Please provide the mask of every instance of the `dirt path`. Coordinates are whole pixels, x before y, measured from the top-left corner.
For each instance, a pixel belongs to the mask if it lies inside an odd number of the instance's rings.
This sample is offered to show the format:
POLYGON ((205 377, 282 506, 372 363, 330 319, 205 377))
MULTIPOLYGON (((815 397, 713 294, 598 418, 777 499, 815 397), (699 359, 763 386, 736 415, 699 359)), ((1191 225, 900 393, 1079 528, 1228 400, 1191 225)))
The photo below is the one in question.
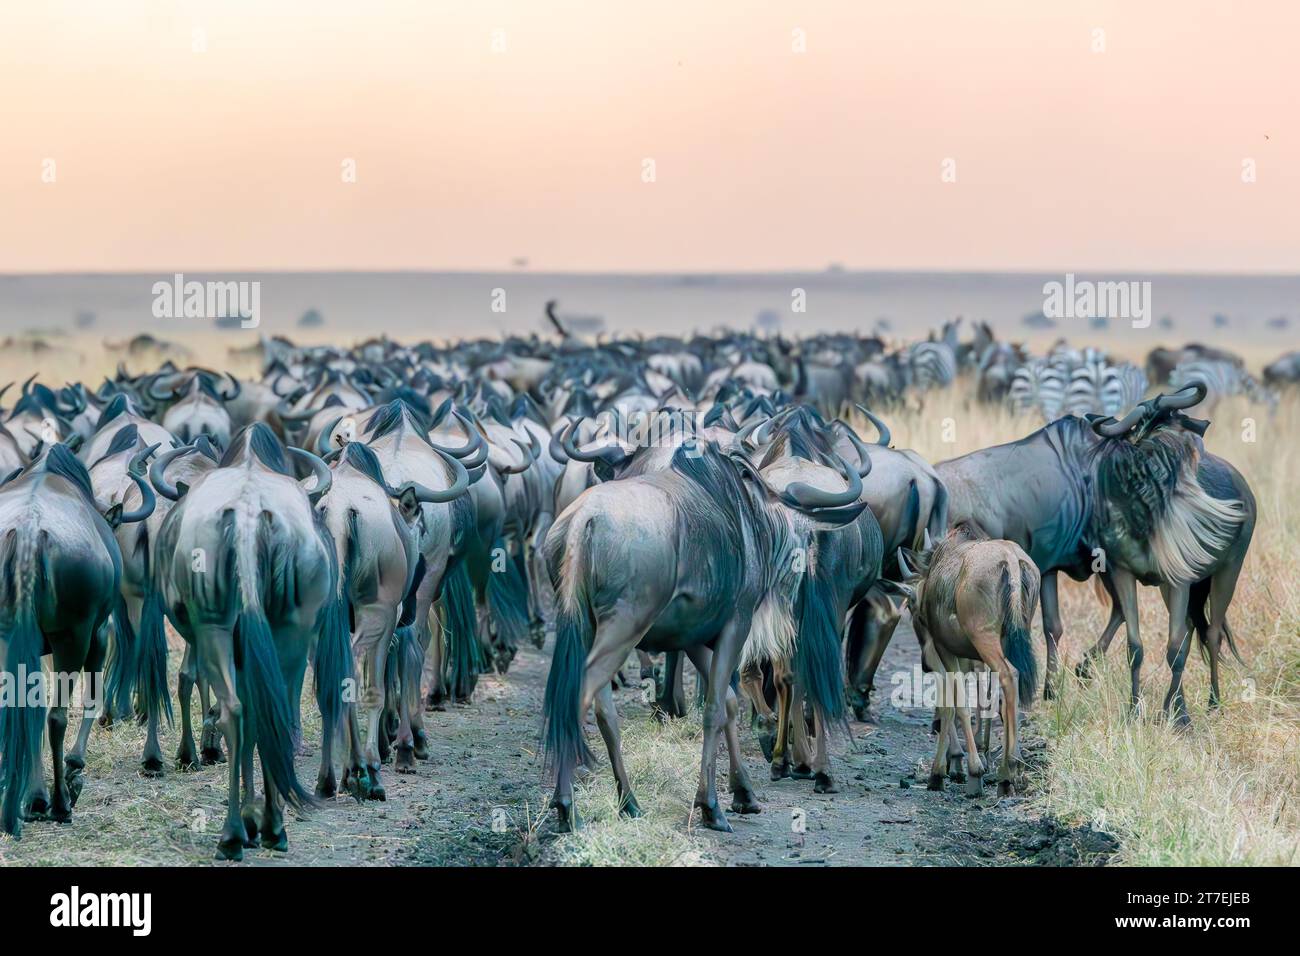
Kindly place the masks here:
MULTIPOLYGON (((842 739, 834 744, 833 772, 842 792, 818 796, 807 779, 773 782, 751 733, 742 737, 745 761, 765 809, 760 815, 731 816, 734 835, 695 831, 707 859, 726 865, 878 865, 1074 863, 1093 861, 1112 847, 1109 838, 1086 829, 1070 831, 1026 813, 1022 799, 998 800, 991 778, 983 797, 971 800, 957 784, 938 794, 924 789, 934 740, 928 734, 929 709, 898 709, 889 701, 892 675, 909 674, 919 659, 914 638, 904 622, 880 669, 877 724, 852 724, 852 750, 842 739), (791 825, 798 811, 806 823, 802 835, 791 825)), ((523 648, 507 677, 484 676, 472 704, 429 715, 431 757, 411 776, 385 771, 388 802, 360 804, 341 797, 305 818, 289 820, 290 853, 249 850, 245 865, 498 865, 545 859, 553 838, 536 751, 541 700, 550 654, 523 648)), ((87 784, 71 824, 31 823, 21 843, 0 839, 0 864, 57 863, 208 864, 224 812, 225 766, 149 780, 135 773, 141 737, 136 727, 94 732, 87 784)), ((624 723, 651 719, 636 688, 618 695, 624 723)), ((315 781, 316 759, 308 755, 297 762, 300 778, 315 781)), ((310 707, 305 707, 308 741, 319 740, 310 707)), ((1032 763, 1038 744, 1030 734, 1025 754, 1032 763)), ((169 752, 175 748, 174 732, 163 743, 169 752)))

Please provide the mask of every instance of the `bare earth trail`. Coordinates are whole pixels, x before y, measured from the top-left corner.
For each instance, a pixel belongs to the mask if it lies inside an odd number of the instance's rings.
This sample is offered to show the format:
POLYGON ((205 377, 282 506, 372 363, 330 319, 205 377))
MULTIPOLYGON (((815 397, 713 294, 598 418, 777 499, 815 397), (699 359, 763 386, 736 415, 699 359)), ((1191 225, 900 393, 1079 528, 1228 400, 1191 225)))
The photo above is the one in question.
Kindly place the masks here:
MULTIPOLYGON (((879 671, 875 724, 852 723, 852 746, 841 737, 831 742, 838 794, 816 795, 809 780, 768 781, 768 767, 747 727, 742 734, 743 757, 764 808, 759 815, 731 815, 733 835, 694 830, 706 860, 724 865, 818 865, 1071 864, 1103 861, 1114 845, 1104 834, 1068 829, 1029 814, 1020 799, 998 801, 990 773, 983 798, 969 799, 956 783, 941 793, 926 791, 924 781, 933 746, 929 709, 897 709, 890 701, 891 675, 910 672, 919 659, 915 638, 904 621, 879 671), (805 825, 801 835, 792 824, 799 810, 805 825)), ((507 676, 483 676, 471 704, 427 715, 431 756, 410 776, 384 769, 388 802, 361 804, 342 796, 305 816, 288 815, 289 853, 248 850, 244 865, 506 865, 547 861, 554 839, 537 749, 542 697, 550 656, 529 646, 522 649, 507 676)), ((226 765, 150 779, 137 774, 141 737, 139 728, 120 726, 107 733, 97 728, 92 737, 86 785, 70 825, 30 822, 21 841, 0 839, 0 864, 209 864, 224 812, 226 765)), ((624 725, 652 719, 637 687, 619 692, 618 704, 624 725)), ((313 706, 305 702, 306 738, 314 751, 320 739, 313 706)), ((298 759, 299 778, 314 782, 317 766, 314 752, 298 759)), ((599 774, 610 772, 594 725, 588 731, 601 760, 599 774)), ((1032 764, 1038 743, 1030 732, 1025 754, 1032 764)), ((175 751, 175 731, 163 738, 166 753, 175 751)), ((680 820, 686 830, 688 805, 682 802, 680 820)))

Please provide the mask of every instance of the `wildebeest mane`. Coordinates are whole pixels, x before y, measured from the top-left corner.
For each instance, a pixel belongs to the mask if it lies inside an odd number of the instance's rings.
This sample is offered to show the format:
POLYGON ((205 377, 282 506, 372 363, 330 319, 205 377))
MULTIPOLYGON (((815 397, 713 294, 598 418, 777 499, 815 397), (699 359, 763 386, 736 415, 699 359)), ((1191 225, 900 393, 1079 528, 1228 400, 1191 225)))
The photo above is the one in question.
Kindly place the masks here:
POLYGON ((426 443, 430 443, 428 436, 429 425, 425 416, 417 409, 399 397, 377 408, 365 424, 364 433, 368 440, 377 440, 398 429, 404 420, 404 415, 409 414, 417 426, 416 432, 426 443))
POLYGON ((227 467, 238 464, 242 460, 244 447, 260 461, 269 468, 281 474, 293 477, 294 473, 286 461, 284 445, 268 425, 259 421, 245 427, 235 437, 219 462, 220 467, 227 467))
POLYGON ((48 454, 44 457, 43 471, 63 478, 76 487, 84 496, 87 502, 93 507, 95 506, 94 494, 89 474, 82 462, 63 443, 56 443, 50 447, 48 454))
POLYGON ((364 474, 373 481, 383 487, 387 487, 378 458, 370 448, 363 443, 354 441, 347 444, 343 447, 342 458, 343 462, 351 466, 364 474))
POLYGON ((101 462, 125 451, 134 450, 139 438, 138 427, 135 423, 131 423, 116 431, 106 451, 92 466, 93 467, 101 462))

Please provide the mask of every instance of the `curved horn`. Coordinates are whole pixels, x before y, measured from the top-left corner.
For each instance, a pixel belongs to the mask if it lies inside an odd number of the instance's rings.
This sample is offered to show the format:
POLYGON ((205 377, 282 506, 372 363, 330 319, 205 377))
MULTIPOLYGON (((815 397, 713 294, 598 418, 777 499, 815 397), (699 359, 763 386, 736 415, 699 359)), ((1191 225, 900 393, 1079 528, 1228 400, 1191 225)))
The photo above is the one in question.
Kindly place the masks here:
POLYGON ((1108 438, 1115 438, 1124 436, 1139 422, 1145 413, 1145 409, 1140 406, 1130 411, 1122 420, 1117 421, 1112 416, 1093 422, 1093 429, 1098 435, 1108 438))
POLYGON ((851 443, 859 457, 858 477, 864 478, 871 472, 872 462, 869 451, 866 446, 857 435, 854 429, 846 423, 837 419, 834 424, 837 428, 851 443))
POLYGON ((897 549, 896 556, 900 571, 905 578, 910 578, 916 574, 907 564, 903 554, 903 550, 901 547, 897 549))
POLYGON ((182 493, 173 485, 167 482, 165 478, 165 470, 172 461, 192 450, 191 446, 183 445, 166 452, 155 459, 149 469, 148 476, 150 482, 160 495, 173 501, 177 501, 182 497, 182 493))
POLYGON ((523 452, 523 463, 521 467, 517 468, 501 468, 499 470, 502 475, 507 475, 520 474, 527 470, 533 463, 535 459, 529 446, 526 446, 516 438, 512 438, 513 443, 523 452))
POLYGON ((317 456, 303 449, 288 446, 287 450, 291 457, 307 466, 316 477, 316 486, 307 494, 313 507, 322 496, 328 492, 332 484, 332 473, 327 465, 317 456))
POLYGON ((843 459, 839 459, 840 469, 849 486, 842 492, 828 492, 804 482, 795 482, 787 485, 780 497, 788 504, 800 510, 818 510, 844 507, 854 503, 862 494, 862 481, 856 470, 849 467, 843 459))
POLYGON ((156 506, 156 499, 154 491, 145 475, 144 464, 160 445, 154 444, 143 449, 131 459, 127 470, 129 476, 139 489, 142 497, 142 504, 137 510, 120 515, 120 524, 132 523, 145 520, 153 514, 156 506))
POLYGON ((1183 409, 1194 406, 1204 400, 1208 392, 1207 386, 1200 380, 1196 380, 1173 394, 1162 394, 1156 398, 1156 407, 1163 410, 1183 409))
POLYGON ((890 430, 885 423, 878 418, 862 404, 854 403, 858 409, 872 424, 876 428, 879 437, 876 443, 883 447, 888 447, 892 439, 890 430))
POLYGON ((296 412, 289 409, 290 403, 286 400, 278 404, 275 410, 277 415, 282 422, 290 424, 300 424, 309 420, 320 409, 314 408, 310 408, 296 412))
POLYGON ((552 432, 549 443, 549 452, 552 459, 562 465, 567 465, 569 458, 565 453, 563 448, 555 433, 552 432))
POLYGON ((237 378, 227 371, 223 373, 231 384, 232 389, 229 393, 223 392, 218 393, 224 402, 228 402, 234 400, 241 394, 242 388, 241 384, 237 378))
POLYGON ((459 497, 467 491, 471 482, 467 471, 461 460, 440 451, 440 455, 453 471, 454 478, 452 486, 443 491, 434 491, 421 484, 411 481, 405 482, 399 489, 390 489, 390 494, 394 497, 399 497, 408 489, 413 490, 418 501, 425 503, 443 503, 451 501, 459 497))
POLYGON ((617 467, 624 463, 629 456, 619 447, 615 445, 608 445, 592 451, 581 450, 576 447, 573 438, 578 422, 574 421, 562 432, 561 443, 563 449, 570 459, 589 463, 604 462, 611 467, 617 467))
POLYGON ((444 446, 430 440, 430 444, 437 450, 453 457, 462 459, 470 456, 485 444, 485 440, 473 422, 458 409, 452 408, 452 414, 460 424, 467 437, 467 443, 459 448, 455 448, 444 446))

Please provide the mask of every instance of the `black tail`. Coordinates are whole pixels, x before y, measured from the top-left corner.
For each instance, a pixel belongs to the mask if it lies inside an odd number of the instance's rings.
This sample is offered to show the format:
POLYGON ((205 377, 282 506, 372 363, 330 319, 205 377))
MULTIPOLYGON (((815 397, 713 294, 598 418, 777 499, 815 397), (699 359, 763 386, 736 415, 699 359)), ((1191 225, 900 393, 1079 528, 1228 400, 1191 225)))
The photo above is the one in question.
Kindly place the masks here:
POLYGON ((331 583, 335 585, 318 613, 317 624, 318 635, 313 666, 316 699, 322 720, 323 733, 328 734, 337 730, 344 708, 345 690, 350 687, 355 691, 356 684, 351 645, 349 601, 357 546, 356 512, 349 514, 348 539, 345 545, 343 567, 339 567, 334 543, 326 533, 321 533, 322 542, 330 556, 331 583))
POLYGON ((832 569, 819 566, 803 574, 798 601, 798 626, 793 669, 825 727, 841 720, 845 714, 841 653, 841 630, 843 615, 838 610, 832 569))
MULTIPOLYGON (((1032 703, 1037 683, 1037 664, 1030 637, 1030 624, 1031 612, 1027 612, 1028 599, 1024 594, 1021 601, 1015 601, 1010 579, 1009 565, 1003 564, 999 589, 1002 626, 1001 640, 1003 652, 1007 660, 1018 672, 1018 696, 1021 707, 1027 707, 1032 703)), ((1020 589, 1024 590, 1023 580, 1020 589)))
MULTIPOLYGON (((5 658, 6 673, 17 683, 20 675, 41 675, 41 654, 44 639, 36 622, 41 570, 36 545, 36 535, 12 529, 0 544, 0 574, 13 585, 13 623, 4 635, 7 651, 5 658)), ((0 784, 3 788, 3 801, 0 805, 0 830, 19 838, 22 830, 21 813, 32 769, 39 759, 44 713, 44 706, 28 706, 27 683, 26 679, 16 689, 22 698, 6 706, 0 694, 0 755, 3 768, 0 784)))
MULTIPOLYGON (((556 642, 544 697, 544 737, 547 767, 573 767, 580 763, 591 763, 593 758, 585 740, 580 709, 587 657, 594 639, 594 622, 586 587, 584 555, 579 555, 567 569, 575 578, 570 581, 561 580, 557 589, 556 642)), ((591 526, 589 522, 582 536, 582 547, 589 547, 591 526)), ((562 557, 552 568, 563 567, 562 557)))
POLYGON ((123 598, 119 593, 113 606, 111 617, 113 638, 104 677, 106 704, 109 714, 116 719, 127 719, 132 712, 132 699, 140 665, 139 643, 123 598))
POLYGON ((448 689, 455 699, 467 699, 473 691, 477 675, 486 669, 477 632, 477 619, 473 590, 466 561, 459 558, 446 572, 442 584, 442 616, 446 646, 444 678, 448 689))
POLYGON ((149 582, 144 595, 141 610, 141 623, 137 644, 136 694, 142 712, 148 716, 161 715, 171 727, 173 718, 167 673, 167 661, 168 651, 164 621, 164 612, 160 597, 149 582))
MULTIPOLYGON (((236 527, 235 562, 239 590, 231 595, 241 602, 234 634, 236 659, 240 664, 237 692, 255 731, 255 740, 269 781, 291 806, 301 808, 315 804, 314 800, 297 779, 293 761, 294 749, 292 734, 294 711, 285 682, 271 629, 261 602, 257 555, 259 551, 259 530, 265 527, 260 521, 256 527, 236 527)), ((241 759, 238 754, 230 754, 230 761, 241 759)))

